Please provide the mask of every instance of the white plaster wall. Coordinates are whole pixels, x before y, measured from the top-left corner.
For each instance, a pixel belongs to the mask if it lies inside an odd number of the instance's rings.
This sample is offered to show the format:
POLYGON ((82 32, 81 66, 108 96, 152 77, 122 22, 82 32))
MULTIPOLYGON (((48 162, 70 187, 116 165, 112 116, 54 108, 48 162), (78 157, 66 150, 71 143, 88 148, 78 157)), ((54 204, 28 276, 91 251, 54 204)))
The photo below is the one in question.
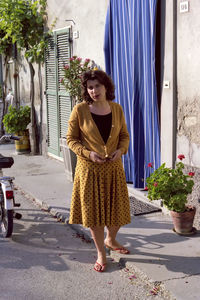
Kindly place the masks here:
POLYGON ((181 137, 180 134, 177 138, 177 154, 184 154, 185 156, 184 163, 188 165, 200 168, 200 146, 194 143, 191 143, 187 137, 183 135, 181 137))
POLYGON ((188 1, 189 5, 189 12, 185 13, 180 13, 180 0, 178 2, 177 25, 177 65, 178 71, 177 75, 178 91, 178 97, 179 103, 187 99, 194 99, 194 97, 200 97, 200 34, 200 0, 192 0, 188 1))
POLYGON ((163 82, 161 104, 161 163, 165 162, 167 166, 172 167, 174 160, 174 136, 176 129, 174 123, 174 104, 175 98, 174 75, 175 77, 174 70, 174 54, 175 56, 174 47, 174 38, 173 40, 174 32, 174 17, 173 19, 174 9, 173 0, 167 0, 165 3, 163 0, 163 5, 166 5, 165 10, 165 18, 162 19, 166 21, 163 25, 164 29, 164 58, 163 56, 164 63, 164 67, 162 71, 163 73, 163 82), (164 82, 169 80, 169 88, 164 88, 164 82))
POLYGON ((180 0, 178 1, 177 22, 177 77, 178 99, 178 123, 177 146, 177 153, 183 153, 186 157, 185 163, 186 163, 192 166, 200 167, 200 54, 200 0, 189 0, 189 12, 184 13, 180 13, 180 0))
POLYGON ((72 26, 72 31, 79 31, 79 38, 73 40, 73 55, 77 55, 83 59, 88 58, 93 60, 104 69, 105 68, 103 47, 104 43, 104 33, 106 16, 109 0, 61 0, 48 0, 48 5, 47 9, 48 13, 48 21, 49 27, 57 17, 57 21, 54 29, 62 28, 68 26, 72 26), (65 20, 73 20, 75 23, 75 25, 71 22, 65 20))

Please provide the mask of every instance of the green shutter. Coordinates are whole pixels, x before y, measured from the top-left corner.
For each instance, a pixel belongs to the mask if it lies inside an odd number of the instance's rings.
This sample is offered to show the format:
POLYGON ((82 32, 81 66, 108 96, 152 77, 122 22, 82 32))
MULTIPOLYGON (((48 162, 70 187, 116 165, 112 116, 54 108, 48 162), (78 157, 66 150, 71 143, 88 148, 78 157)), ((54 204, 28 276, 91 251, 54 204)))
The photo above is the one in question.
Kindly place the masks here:
POLYGON ((55 31, 52 37, 49 38, 48 48, 46 52, 46 62, 45 66, 46 76, 46 88, 47 110, 47 119, 48 141, 48 152, 49 152, 57 156, 62 156, 60 149, 60 138, 66 136, 67 126, 72 107, 71 104, 71 99, 69 95, 60 81, 63 76, 63 66, 69 62, 70 54, 70 45, 69 41, 70 35, 70 29, 62 29, 64 30, 55 31))
POLYGON ((66 39, 66 34, 58 34, 57 37, 57 47, 58 67, 58 76, 59 88, 58 92, 59 102, 59 136, 60 138, 65 137, 66 137, 68 122, 72 107, 72 104, 71 99, 65 88, 60 82, 60 81, 64 74, 63 70, 63 66, 69 63, 70 55, 70 47, 69 43, 70 35, 69 37, 70 32, 67 33, 67 37, 66 39))

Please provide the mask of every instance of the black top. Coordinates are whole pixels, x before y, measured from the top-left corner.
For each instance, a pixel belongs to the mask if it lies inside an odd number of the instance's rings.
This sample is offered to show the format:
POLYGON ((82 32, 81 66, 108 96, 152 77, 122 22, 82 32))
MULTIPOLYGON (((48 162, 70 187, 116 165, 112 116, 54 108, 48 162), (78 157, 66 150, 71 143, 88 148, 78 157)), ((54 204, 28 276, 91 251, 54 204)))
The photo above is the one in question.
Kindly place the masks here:
POLYGON ((94 122, 95 122, 102 137, 106 145, 106 143, 110 134, 112 122, 112 112, 108 113, 110 114, 103 115, 99 115, 92 113, 91 114, 93 118, 94 122))

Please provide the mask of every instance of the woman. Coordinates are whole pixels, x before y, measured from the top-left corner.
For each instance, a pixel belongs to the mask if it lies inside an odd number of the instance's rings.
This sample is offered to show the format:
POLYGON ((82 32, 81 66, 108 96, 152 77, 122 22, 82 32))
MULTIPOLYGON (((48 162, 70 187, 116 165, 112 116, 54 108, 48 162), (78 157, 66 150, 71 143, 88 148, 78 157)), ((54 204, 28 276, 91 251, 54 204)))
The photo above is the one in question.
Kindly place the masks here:
POLYGON ((103 272, 106 267, 106 254, 104 246, 114 251, 127 255, 129 251, 116 241, 116 235, 121 226, 131 222, 129 200, 124 170, 122 165, 121 156, 127 152, 129 143, 129 136, 126 125, 122 108, 119 104, 111 102, 114 98, 114 86, 112 81, 106 73, 100 70, 84 72, 82 78, 82 96, 85 101, 75 106, 70 117, 67 135, 67 140, 68 146, 77 154, 77 164, 75 174, 69 222, 71 224, 81 224, 86 227, 89 227, 97 249, 98 257, 94 269, 99 272, 103 272), (107 226, 107 234, 104 241, 104 227, 107 226))

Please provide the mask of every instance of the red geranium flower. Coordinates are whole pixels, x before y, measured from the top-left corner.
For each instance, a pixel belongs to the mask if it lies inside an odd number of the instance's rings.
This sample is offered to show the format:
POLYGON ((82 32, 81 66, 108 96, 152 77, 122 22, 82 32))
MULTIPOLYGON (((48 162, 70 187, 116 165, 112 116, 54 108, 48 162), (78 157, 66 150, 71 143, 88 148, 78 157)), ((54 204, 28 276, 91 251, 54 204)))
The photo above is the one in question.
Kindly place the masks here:
POLYGON ((148 163, 148 167, 153 167, 152 163, 148 163))
POLYGON ((144 189, 146 191, 148 191, 148 187, 146 185, 144 189))
POLYGON ((178 159, 182 160, 186 157, 182 154, 180 154, 179 156, 178 154, 178 159))
POLYGON ((191 177, 192 177, 196 174, 194 172, 190 172, 187 174, 191 177))
POLYGON ((154 186, 157 187, 158 185, 158 183, 156 182, 154 182, 154 186))

